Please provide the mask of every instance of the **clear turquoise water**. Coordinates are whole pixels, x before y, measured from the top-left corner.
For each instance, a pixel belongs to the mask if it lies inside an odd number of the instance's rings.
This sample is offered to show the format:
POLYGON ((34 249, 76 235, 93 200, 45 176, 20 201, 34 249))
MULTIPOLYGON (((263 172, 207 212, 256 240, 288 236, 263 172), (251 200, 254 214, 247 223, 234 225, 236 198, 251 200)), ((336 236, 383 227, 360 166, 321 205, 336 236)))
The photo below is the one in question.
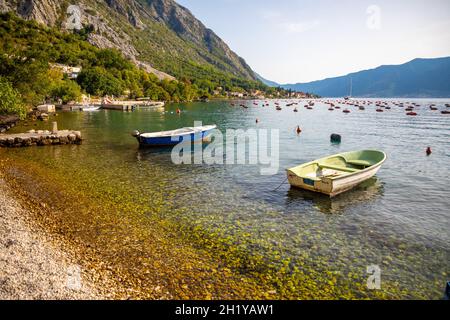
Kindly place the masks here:
MULTIPOLYGON (((130 192, 140 199, 154 197, 156 191, 162 199, 161 219, 167 218, 186 224, 201 226, 211 231, 221 230, 221 236, 231 236, 238 243, 243 232, 249 235, 247 250, 269 255, 276 250, 282 259, 289 258, 292 263, 315 267, 337 274, 344 278, 354 273, 365 279, 367 265, 379 265, 381 269, 381 290, 388 290, 383 284, 399 289, 392 297, 441 299, 446 281, 450 280, 450 165, 450 116, 429 110, 429 103, 435 103, 441 111, 449 101, 436 100, 404 100, 421 103, 417 117, 408 117, 402 108, 394 106, 383 113, 376 113, 374 106, 366 107, 365 112, 350 106, 351 114, 343 114, 342 110, 328 111, 325 105, 317 103, 313 110, 305 110, 301 101, 296 114, 282 102, 283 111, 276 111, 272 101, 270 107, 255 106, 248 101, 249 108, 234 107, 228 102, 194 103, 168 105, 165 112, 142 110, 129 113, 102 111, 89 113, 75 112, 60 113, 57 118, 59 128, 81 130, 86 141, 80 146, 35 148, 2 151, 12 156, 21 156, 40 163, 52 158, 63 164, 68 174, 81 167, 92 172, 101 183, 122 184, 129 186, 130 192), (130 132, 138 128, 141 132, 167 130, 193 125, 194 120, 217 125, 220 130, 260 128, 280 129, 280 168, 277 174, 269 176, 260 175, 259 165, 173 165, 169 152, 162 150, 140 149, 130 132), (285 179, 285 169, 326 155, 353 150, 371 148, 380 149, 387 153, 388 159, 377 175, 354 190, 332 199, 312 193, 291 189, 287 183, 274 191, 285 179), (329 143, 330 133, 342 134, 342 143, 338 145, 329 143), (299 124, 303 131, 299 136, 293 131, 299 124), (434 150, 428 158, 424 150, 429 146, 434 150), (167 190, 175 191, 176 197, 169 196, 167 190), (174 112, 177 108, 184 110, 180 116, 174 112)), ((17 132, 36 127, 31 125, 14 128, 17 132)), ((51 124, 39 123, 38 128, 49 128, 51 124)))

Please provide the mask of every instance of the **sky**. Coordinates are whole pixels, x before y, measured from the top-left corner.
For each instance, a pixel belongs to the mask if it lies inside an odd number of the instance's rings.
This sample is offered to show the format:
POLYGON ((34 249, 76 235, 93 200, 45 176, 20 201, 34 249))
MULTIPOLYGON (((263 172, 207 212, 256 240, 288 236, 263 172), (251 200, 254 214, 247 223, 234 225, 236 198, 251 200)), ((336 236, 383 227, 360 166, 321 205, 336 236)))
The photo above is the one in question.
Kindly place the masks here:
POLYGON ((389 64, 401 64, 416 58, 429 58, 450 56, 450 0, 278 0, 175 0, 181 5, 187 8, 199 19, 219 36, 258 73, 265 78, 282 84, 314 81, 389 64))

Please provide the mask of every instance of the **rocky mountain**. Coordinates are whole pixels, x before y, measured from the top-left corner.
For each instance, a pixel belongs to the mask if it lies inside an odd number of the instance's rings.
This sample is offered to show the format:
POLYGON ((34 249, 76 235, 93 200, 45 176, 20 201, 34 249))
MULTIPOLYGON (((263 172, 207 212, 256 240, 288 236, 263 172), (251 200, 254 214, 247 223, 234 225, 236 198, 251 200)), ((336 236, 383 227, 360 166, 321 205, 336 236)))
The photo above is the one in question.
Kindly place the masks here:
POLYGON ((350 91, 350 83, 352 83, 353 91, 353 96, 358 97, 430 97, 443 98, 450 97, 450 57, 427 59, 415 59, 407 63, 400 65, 385 65, 371 70, 367 70, 349 74, 344 76, 332 78, 306 83, 302 83, 282 85, 283 88, 306 92, 312 92, 324 97, 340 97, 347 96, 350 91))
POLYGON ((80 32, 86 33, 89 42, 100 48, 116 48, 138 65, 156 74, 159 78, 186 77, 193 77, 213 73, 224 74, 248 80, 257 80, 255 74, 242 58, 235 53, 211 30, 207 28, 188 10, 172 0, 79 0, 75 1, 61 0, 0 0, 0 12, 13 11, 23 18, 33 20, 46 25, 63 29, 69 29, 76 25, 78 18, 82 28, 80 32), (77 6, 74 10, 73 3, 77 6))

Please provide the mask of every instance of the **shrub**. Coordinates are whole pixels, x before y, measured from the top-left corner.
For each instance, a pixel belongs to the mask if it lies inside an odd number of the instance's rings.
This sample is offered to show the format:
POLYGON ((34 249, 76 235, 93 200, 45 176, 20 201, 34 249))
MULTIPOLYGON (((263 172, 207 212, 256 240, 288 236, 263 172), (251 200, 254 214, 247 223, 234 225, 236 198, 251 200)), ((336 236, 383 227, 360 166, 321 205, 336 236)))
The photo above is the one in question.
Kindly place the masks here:
POLYGON ((13 114, 18 115, 22 119, 26 118, 27 112, 27 108, 24 104, 21 96, 19 92, 13 88, 10 82, 0 77, 0 114, 9 115, 13 114))
POLYGON ((79 85, 75 82, 71 80, 66 80, 62 81, 53 88, 51 92, 51 95, 53 99, 61 99, 63 103, 67 103, 71 101, 78 101, 81 97, 81 89, 79 85))

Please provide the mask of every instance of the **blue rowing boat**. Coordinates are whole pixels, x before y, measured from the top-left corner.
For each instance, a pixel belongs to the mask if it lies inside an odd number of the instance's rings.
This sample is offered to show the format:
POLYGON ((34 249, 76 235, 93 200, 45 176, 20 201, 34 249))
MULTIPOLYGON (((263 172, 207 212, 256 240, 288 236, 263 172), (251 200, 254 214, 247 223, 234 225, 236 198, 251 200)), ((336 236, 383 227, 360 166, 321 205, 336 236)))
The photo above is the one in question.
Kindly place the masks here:
POLYGON ((165 131, 148 133, 139 133, 139 131, 135 131, 132 135, 136 138, 141 146, 172 146, 184 141, 197 142, 207 140, 208 137, 217 126, 215 125, 209 125, 207 126, 191 127, 187 127, 169 131, 165 131))

